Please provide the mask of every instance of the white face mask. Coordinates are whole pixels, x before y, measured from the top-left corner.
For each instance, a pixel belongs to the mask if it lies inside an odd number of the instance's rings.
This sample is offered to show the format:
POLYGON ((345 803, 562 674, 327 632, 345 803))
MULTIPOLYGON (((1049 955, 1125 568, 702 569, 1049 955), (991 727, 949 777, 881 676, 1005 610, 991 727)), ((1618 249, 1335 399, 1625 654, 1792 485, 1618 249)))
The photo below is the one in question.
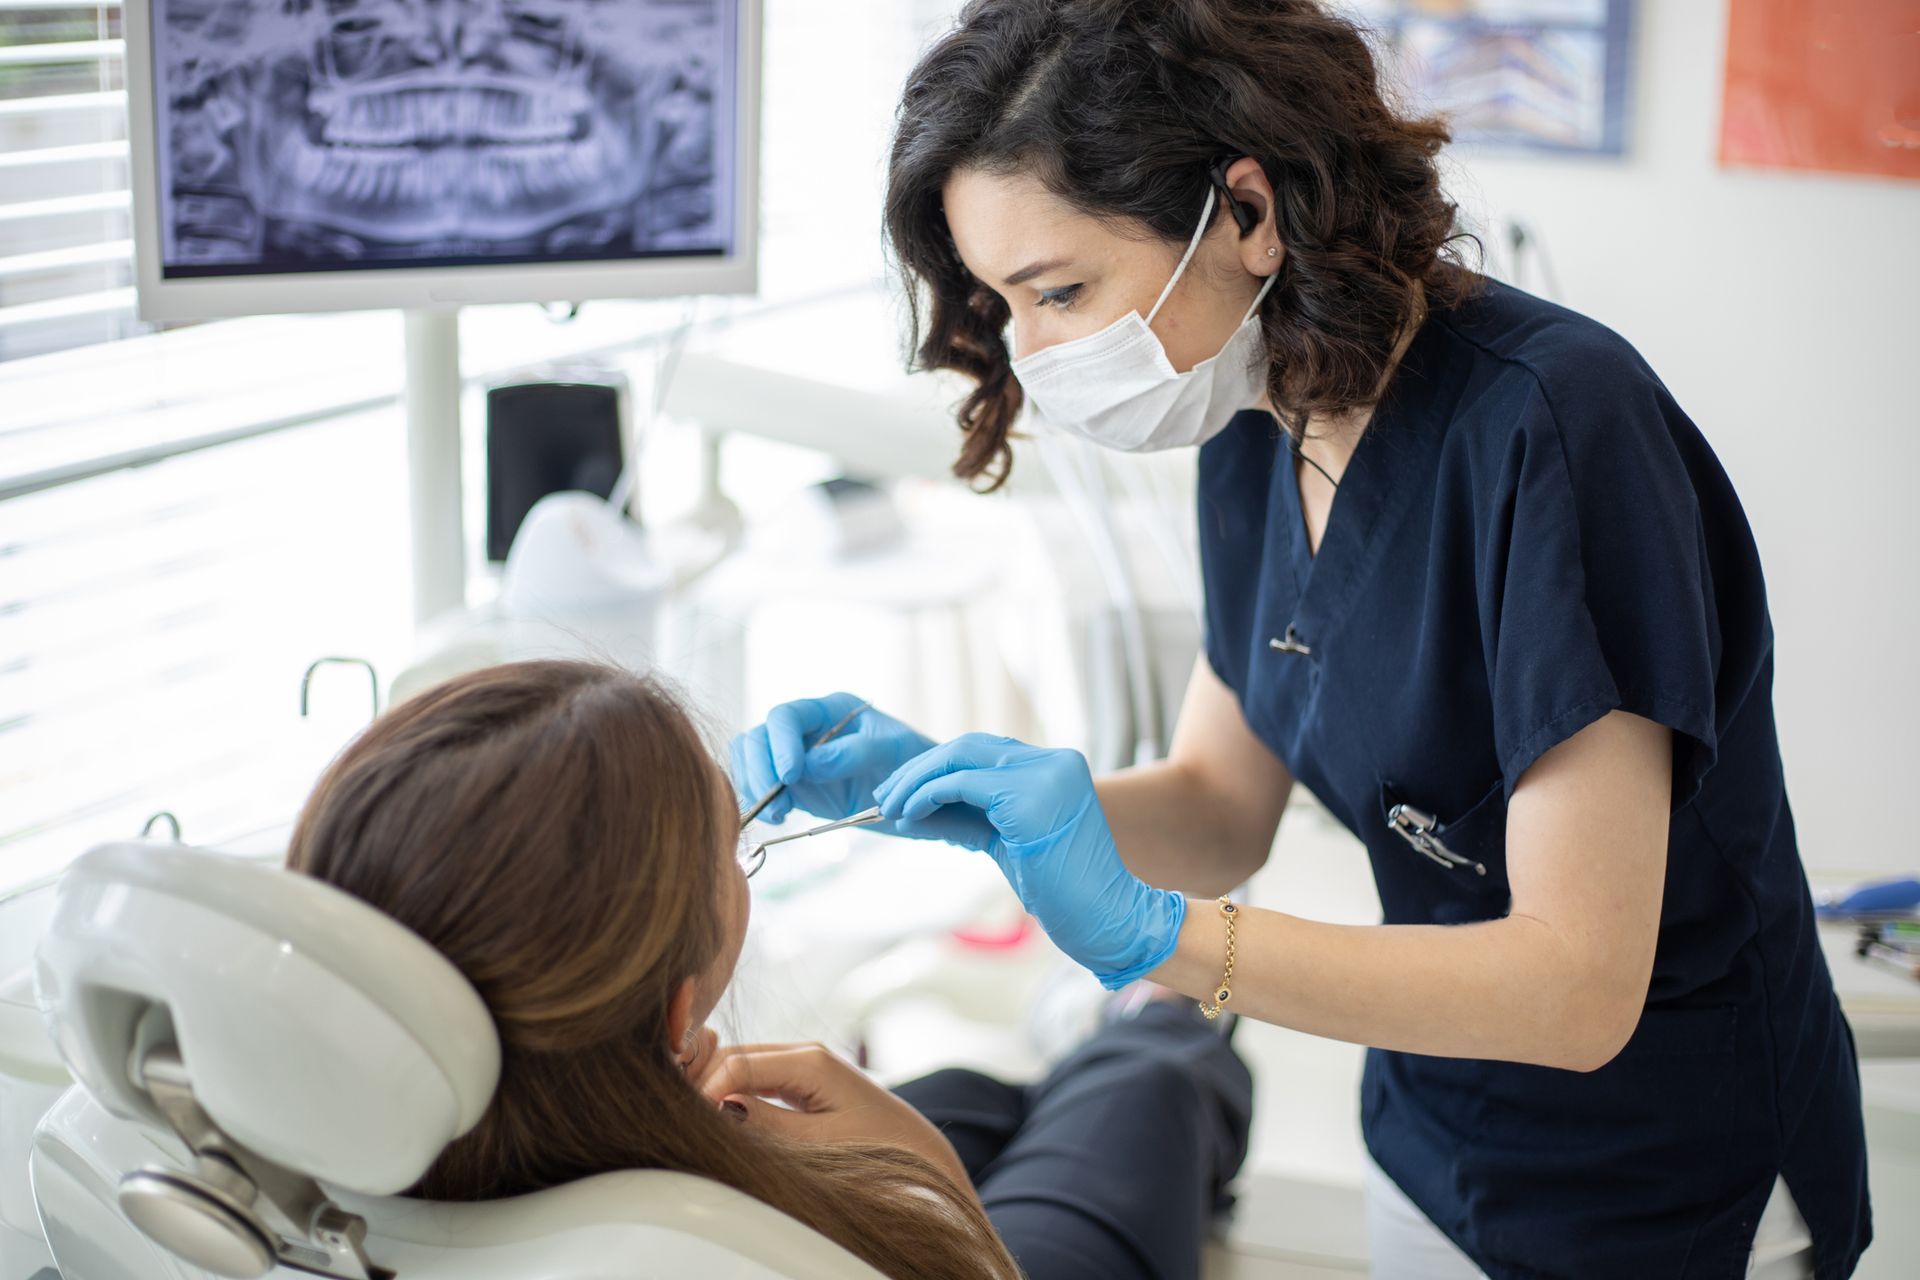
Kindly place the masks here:
POLYGON ((1215 196, 1210 186, 1201 220, 1174 274, 1144 320, 1136 309, 1094 334, 1054 345, 1012 362, 1011 369, 1033 406, 1051 423, 1106 447, 1131 453, 1202 444, 1220 432, 1234 413, 1253 406, 1266 384, 1264 362, 1258 362, 1260 327, 1254 315, 1278 275, 1269 275, 1241 323, 1218 354, 1184 373, 1176 372, 1150 323, 1188 266, 1209 224, 1215 196))

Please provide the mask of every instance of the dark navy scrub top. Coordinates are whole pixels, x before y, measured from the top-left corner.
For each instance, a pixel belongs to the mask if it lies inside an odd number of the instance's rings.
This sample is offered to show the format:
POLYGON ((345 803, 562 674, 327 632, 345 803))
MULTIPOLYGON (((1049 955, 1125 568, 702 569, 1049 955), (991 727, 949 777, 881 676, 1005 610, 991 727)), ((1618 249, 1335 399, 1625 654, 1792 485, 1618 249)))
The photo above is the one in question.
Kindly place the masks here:
POLYGON ((1433 1222, 1491 1276, 1741 1277, 1761 1210, 1781 1174, 1810 1226, 1820 1278, 1846 1276, 1871 1236, 1855 1048, 1822 957, 1784 785, 1771 700, 1772 638, 1757 550, 1733 488, 1704 439, 1635 350, 1601 324, 1491 282, 1473 300, 1432 314, 1416 335, 1342 478, 1318 555, 1309 554, 1291 457, 1271 416, 1246 411, 1201 450, 1199 502, 1209 662, 1238 697, 1250 727, 1367 847, 1388 924, 1449 924, 1498 919, 1510 909, 1504 819, 1513 788, 1539 755, 1616 708, 1673 730, 1673 811, 1657 952, 1645 1014, 1619 1057, 1594 1072, 1369 1050, 1362 1090, 1363 1129, 1372 1156, 1433 1222), (1431 814, 1440 844, 1471 865, 1430 857, 1388 823, 1396 803, 1431 814))

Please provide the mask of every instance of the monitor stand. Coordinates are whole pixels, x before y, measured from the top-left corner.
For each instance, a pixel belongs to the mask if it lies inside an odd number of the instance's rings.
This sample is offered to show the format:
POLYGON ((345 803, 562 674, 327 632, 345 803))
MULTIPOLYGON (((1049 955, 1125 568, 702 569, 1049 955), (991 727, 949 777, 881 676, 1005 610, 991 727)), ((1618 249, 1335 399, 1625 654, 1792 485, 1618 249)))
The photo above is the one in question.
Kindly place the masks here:
POLYGON ((460 415, 462 388, 459 346, 459 314, 457 309, 417 309, 404 312, 405 408, 407 426, 411 528, 412 590, 416 625, 464 605, 466 590, 460 415))

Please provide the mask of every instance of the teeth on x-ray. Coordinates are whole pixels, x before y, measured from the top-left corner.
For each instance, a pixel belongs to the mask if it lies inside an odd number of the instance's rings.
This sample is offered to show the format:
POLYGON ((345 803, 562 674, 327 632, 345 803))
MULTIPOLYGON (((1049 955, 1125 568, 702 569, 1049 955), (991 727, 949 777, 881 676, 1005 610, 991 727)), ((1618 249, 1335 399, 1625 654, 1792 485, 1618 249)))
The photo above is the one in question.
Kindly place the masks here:
POLYGON ((182 0, 156 0, 157 66, 165 115, 161 144, 168 262, 229 263, 237 270, 408 262, 427 259, 513 257, 576 251, 598 257, 726 249, 730 208, 716 188, 716 103, 731 92, 732 56, 723 0, 182 0))
POLYGON ((324 117, 321 140, 332 145, 397 146, 558 143, 576 139, 590 124, 591 102, 583 92, 552 93, 539 96, 520 90, 447 88, 406 90, 348 97, 324 117))

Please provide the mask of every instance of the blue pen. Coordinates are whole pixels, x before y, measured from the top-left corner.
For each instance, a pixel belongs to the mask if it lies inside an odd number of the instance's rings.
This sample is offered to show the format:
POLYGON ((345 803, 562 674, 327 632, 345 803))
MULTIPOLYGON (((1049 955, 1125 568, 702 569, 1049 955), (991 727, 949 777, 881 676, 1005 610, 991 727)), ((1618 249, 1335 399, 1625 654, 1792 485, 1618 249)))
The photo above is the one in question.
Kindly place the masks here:
POLYGON ((1920 877, 1900 877, 1861 884, 1838 898, 1830 896, 1822 900, 1817 908, 1819 915, 1828 918, 1906 917, 1920 913, 1920 877))

